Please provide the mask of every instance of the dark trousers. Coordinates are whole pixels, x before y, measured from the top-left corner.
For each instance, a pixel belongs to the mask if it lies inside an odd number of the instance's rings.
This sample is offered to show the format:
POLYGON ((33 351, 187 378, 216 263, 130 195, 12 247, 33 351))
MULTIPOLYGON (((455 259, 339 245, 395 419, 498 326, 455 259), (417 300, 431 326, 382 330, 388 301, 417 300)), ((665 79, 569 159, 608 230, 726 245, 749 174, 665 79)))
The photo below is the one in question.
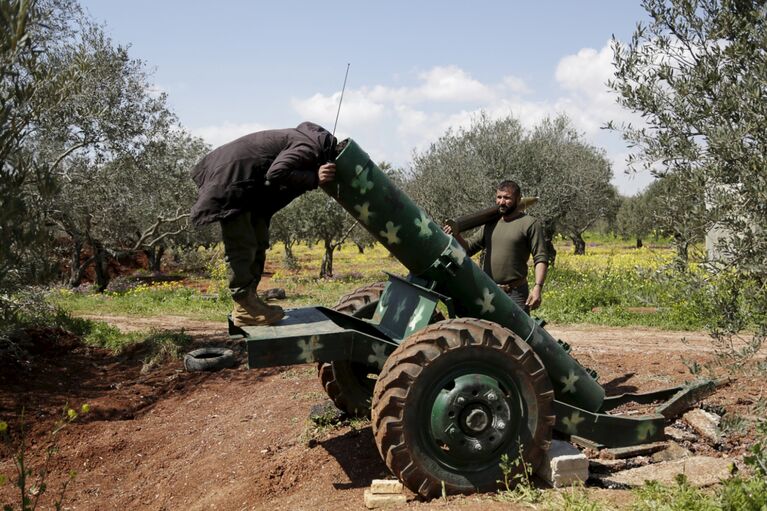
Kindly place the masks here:
POLYGON ((517 287, 509 289, 506 293, 525 313, 529 315, 530 311, 528 306, 525 303, 529 295, 529 287, 527 283, 526 283, 517 287))
POLYGON ((259 283, 264 269, 266 254, 269 244, 269 229, 270 217, 250 212, 245 212, 220 222, 226 262, 229 266, 230 272, 229 288, 234 298, 245 296, 251 289, 255 290, 259 283))

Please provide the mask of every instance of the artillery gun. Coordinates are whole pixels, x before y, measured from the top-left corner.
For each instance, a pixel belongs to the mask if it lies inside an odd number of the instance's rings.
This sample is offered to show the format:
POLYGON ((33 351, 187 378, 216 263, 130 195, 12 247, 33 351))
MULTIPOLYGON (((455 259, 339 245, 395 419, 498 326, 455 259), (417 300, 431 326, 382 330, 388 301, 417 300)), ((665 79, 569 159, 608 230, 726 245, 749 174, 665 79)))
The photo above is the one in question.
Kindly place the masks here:
POLYGON ((275 326, 237 327, 230 323, 229 335, 246 340, 249 368, 318 362, 319 377, 329 397, 342 410, 353 415, 370 415, 376 445, 387 466, 408 488, 427 498, 447 493, 466 493, 494 490, 502 476, 500 460, 505 453, 512 459, 520 456, 528 466, 538 467, 555 432, 598 446, 619 447, 659 441, 664 437, 664 423, 713 386, 710 382, 647 393, 607 397, 594 372, 583 367, 570 355, 567 343, 553 338, 540 322, 524 313, 466 254, 460 244, 399 190, 353 140, 346 141, 336 158, 336 181, 322 186, 411 272, 406 278, 390 275, 388 282, 366 286, 342 298, 334 308, 308 307, 287 310, 284 318, 275 326), (627 417, 608 413, 625 402, 652 403, 665 400, 652 415, 627 417))

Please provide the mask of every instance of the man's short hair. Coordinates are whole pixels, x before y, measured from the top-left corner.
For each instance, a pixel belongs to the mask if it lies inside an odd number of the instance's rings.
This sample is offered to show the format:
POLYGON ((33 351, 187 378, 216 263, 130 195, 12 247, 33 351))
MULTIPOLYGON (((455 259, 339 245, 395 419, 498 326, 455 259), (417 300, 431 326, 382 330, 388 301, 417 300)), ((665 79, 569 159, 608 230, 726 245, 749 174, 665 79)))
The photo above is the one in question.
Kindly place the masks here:
POLYGON ((521 189, 519 185, 515 181, 509 180, 502 180, 495 189, 499 190, 503 190, 510 191, 512 195, 517 196, 521 195, 521 189))

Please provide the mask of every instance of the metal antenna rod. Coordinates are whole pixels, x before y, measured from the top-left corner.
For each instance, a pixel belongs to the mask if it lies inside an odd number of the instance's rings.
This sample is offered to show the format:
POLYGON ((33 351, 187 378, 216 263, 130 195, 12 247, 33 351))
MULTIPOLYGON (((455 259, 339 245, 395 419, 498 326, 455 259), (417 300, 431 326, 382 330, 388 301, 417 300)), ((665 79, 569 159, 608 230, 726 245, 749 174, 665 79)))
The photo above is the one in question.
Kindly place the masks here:
POLYGON ((341 106, 343 99, 345 88, 347 81, 350 65, 350 63, 347 63, 347 67, 343 84, 336 117, 332 134, 334 137, 336 129, 338 120, 340 113, 341 106))

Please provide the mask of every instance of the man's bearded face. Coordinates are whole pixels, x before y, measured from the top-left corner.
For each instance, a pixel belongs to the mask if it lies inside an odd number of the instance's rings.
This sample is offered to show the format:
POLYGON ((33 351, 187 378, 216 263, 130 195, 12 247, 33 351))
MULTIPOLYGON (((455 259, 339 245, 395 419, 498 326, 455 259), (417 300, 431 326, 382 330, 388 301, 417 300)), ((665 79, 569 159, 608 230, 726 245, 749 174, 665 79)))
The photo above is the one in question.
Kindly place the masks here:
POLYGON ((511 190, 501 189, 503 190, 497 190, 496 195, 496 204, 498 207, 500 213, 505 216, 514 212, 517 206, 518 198, 511 190))

